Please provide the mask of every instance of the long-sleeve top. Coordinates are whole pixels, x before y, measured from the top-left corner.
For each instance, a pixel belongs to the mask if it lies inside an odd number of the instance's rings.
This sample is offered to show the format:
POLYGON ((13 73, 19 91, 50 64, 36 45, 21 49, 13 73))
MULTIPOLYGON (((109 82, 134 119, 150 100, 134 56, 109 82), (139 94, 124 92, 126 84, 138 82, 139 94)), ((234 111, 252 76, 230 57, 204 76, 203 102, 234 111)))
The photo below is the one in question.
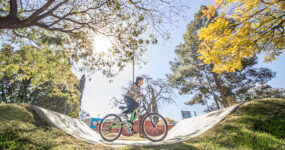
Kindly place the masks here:
POLYGON ((138 101, 142 96, 140 94, 140 87, 138 86, 134 83, 133 85, 132 83, 128 90, 125 94, 124 96, 127 96, 135 100, 136 101, 138 101))

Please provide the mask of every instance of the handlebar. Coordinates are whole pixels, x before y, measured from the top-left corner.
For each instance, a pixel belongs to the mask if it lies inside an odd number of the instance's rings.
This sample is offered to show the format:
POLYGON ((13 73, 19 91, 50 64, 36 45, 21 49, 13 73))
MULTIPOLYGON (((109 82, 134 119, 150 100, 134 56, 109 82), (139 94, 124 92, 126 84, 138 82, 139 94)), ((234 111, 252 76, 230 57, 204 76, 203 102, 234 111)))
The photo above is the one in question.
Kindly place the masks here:
MULTIPOLYGON (((120 100, 115 97, 114 97, 112 98, 111 98, 109 103, 115 105, 113 107, 118 105, 119 104, 125 104, 125 103, 122 98, 121 100, 120 100), (115 102, 112 102, 113 101, 115 102)), ((146 96, 145 95, 139 100, 140 102, 140 104, 145 104, 143 105, 147 106, 146 100, 146 96)))
POLYGON ((114 97, 109 100, 109 104, 114 105, 111 107, 114 107, 118 105, 119 104, 124 104, 124 102, 121 102, 124 100, 118 100, 118 99, 114 97), (115 100, 114 101, 114 102, 111 101, 115 100))
POLYGON ((144 97, 140 100, 141 102, 142 103, 147 106, 146 103, 146 96, 142 96, 144 97))

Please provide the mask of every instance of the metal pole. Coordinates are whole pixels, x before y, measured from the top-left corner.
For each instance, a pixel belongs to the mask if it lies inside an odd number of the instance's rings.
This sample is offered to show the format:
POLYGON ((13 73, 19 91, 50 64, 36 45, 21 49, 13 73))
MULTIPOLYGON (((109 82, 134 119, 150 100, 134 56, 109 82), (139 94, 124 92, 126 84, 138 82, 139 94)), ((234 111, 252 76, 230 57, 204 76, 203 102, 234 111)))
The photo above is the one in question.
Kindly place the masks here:
POLYGON ((135 60, 134 49, 133 47, 133 84, 134 82, 134 75, 135 63, 134 58, 135 60))

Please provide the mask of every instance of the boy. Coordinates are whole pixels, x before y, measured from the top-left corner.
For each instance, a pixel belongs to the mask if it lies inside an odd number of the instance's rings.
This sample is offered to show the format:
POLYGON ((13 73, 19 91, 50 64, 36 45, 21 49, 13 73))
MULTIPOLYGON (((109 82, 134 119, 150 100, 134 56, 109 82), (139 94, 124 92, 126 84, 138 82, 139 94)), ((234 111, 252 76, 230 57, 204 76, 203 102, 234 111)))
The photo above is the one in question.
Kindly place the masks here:
POLYGON ((143 84, 143 78, 141 77, 137 77, 136 80, 137 81, 133 84, 131 84, 128 90, 125 94, 124 96, 124 100, 127 106, 127 110, 126 110, 122 113, 127 114, 133 112, 137 107, 138 109, 139 104, 139 102, 138 104, 139 99, 143 97, 143 95, 140 91, 140 88, 143 84))
MULTIPOLYGON (((124 100, 127 106, 127 109, 122 113, 126 115, 127 114, 132 112, 139 107, 139 102, 138 104, 139 99, 143 97, 143 95, 140 91, 140 88, 143 84, 143 78, 141 77, 137 77, 136 80, 136 82, 130 85, 130 87, 127 92, 126 92, 124 96, 124 100)), ((136 133, 132 128, 132 132, 135 134, 136 133)), ((136 117, 136 114, 135 115, 136 117)))

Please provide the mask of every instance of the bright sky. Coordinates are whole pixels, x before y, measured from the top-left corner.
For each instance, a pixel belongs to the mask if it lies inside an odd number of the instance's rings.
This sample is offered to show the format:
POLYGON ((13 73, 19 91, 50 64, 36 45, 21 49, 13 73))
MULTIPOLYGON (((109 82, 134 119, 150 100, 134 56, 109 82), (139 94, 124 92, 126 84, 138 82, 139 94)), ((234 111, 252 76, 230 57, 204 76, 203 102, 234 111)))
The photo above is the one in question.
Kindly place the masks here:
MULTIPOLYGON (((113 113, 119 113, 119 110, 116 108, 111 108, 109 104, 109 100, 113 97, 121 97, 122 93, 121 88, 122 86, 126 86, 129 81, 132 81, 132 67, 130 64, 127 68, 116 77, 114 78, 114 82, 110 83, 108 81, 101 73, 97 73, 92 76, 92 81, 90 82, 86 79, 86 83, 82 101, 82 108, 89 113, 93 117, 98 117, 98 115, 103 118, 106 114, 113 113)), ((135 67, 135 76, 143 74, 147 74, 155 79, 160 78, 165 78, 165 74, 170 73, 170 68, 169 61, 173 61, 175 56, 174 52, 175 48, 178 44, 183 42, 183 35, 186 31, 186 27, 189 22, 193 19, 193 15, 199 10, 201 4, 207 5, 208 1, 189 0, 189 6, 192 8, 187 12, 184 13, 190 13, 191 18, 180 23, 179 24, 176 29, 172 30, 172 39, 165 41, 160 41, 158 44, 149 46, 147 51, 144 56, 144 61, 145 59, 148 63, 141 68, 135 67)), ((183 103, 188 101, 192 96, 188 95, 181 96, 177 94, 177 97, 175 97, 176 104, 172 104, 166 105, 159 109, 159 113, 166 117, 168 117, 178 121, 182 120, 181 110, 190 110, 193 117, 195 111, 197 115, 203 114, 204 112, 205 106, 198 105, 190 106, 183 103)), ((285 88, 285 81, 283 77, 285 77, 285 69, 280 68, 284 68, 285 62, 285 54, 282 54, 277 60, 270 64, 268 63, 266 64, 262 62, 262 59, 259 59, 258 67, 267 67, 278 73, 277 74, 277 77, 273 79, 270 83, 273 87, 285 88)), ((77 72, 74 73, 80 78, 81 74, 77 72)))

